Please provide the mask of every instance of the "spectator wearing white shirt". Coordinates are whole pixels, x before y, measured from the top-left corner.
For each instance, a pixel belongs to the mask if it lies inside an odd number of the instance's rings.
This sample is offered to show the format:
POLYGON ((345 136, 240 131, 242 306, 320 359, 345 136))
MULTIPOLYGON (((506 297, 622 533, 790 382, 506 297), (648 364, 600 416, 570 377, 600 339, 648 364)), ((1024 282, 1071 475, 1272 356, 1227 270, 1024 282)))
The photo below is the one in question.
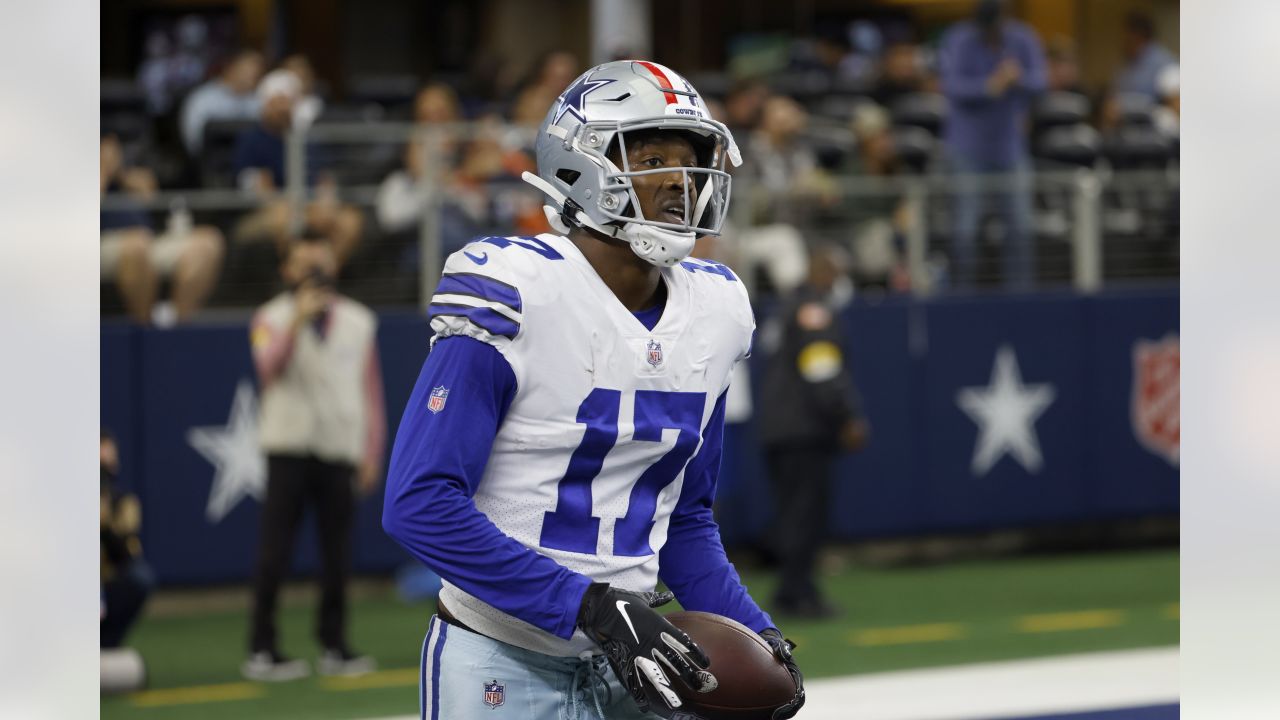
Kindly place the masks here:
POLYGON ((1114 82, 1114 90, 1119 93, 1132 93, 1145 95, 1155 100, 1160 100, 1158 82, 1161 72, 1170 66, 1176 65, 1177 61, 1171 52, 1154 39, 1154 26, 1150 17, 1140 13, 1131 13, 1126 17, 1124 43, 1125 64, 1118 73, 1114 82))

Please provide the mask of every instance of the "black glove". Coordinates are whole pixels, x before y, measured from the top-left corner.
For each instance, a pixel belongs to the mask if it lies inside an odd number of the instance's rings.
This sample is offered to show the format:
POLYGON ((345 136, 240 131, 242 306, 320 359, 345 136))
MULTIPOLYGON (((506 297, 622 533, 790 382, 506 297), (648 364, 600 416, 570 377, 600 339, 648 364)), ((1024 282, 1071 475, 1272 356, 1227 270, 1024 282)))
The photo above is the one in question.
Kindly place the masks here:
POLYGON ((711 661, 687 634, 670 623, 652 609, 670 602, 675 596, 669 592, 637 593, 613 588, 603 583, 593 583, 584 595, 578 618, 578 626, 604 650, 615 673, 641 710, 655 713, 665 718, 697 720, 697 716, 679 708, 684 704, 670 685, 669 676, 674 675, 699 692, 709 692, 719 686, 716 678, 706 670, 711 661))
POLYGON ((784 720, 794 717, 803 706, 805 701, 805 693, 803 685, 803 677, 791 654, 796 645, 789 640, 785 639, 777 629, 771 628, 765 628, 760 634, 773 650, 774 654, 784 665, 791 675, 796 685, 797 690, 791 701, 775 710, 772 720, 784 720))

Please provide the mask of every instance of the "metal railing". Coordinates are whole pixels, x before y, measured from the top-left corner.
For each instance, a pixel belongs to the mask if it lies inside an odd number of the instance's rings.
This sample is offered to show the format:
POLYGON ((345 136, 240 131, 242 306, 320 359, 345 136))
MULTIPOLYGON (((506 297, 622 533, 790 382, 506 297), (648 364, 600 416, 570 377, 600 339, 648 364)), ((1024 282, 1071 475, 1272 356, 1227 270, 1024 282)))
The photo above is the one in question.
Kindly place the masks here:
MULTIPOLYGON (((940 172, 879 176, 826 174, 822 188, 798 187, 770 193, 747 172, 736 175, 727 245, 776 223, 789 224, 805 243, 826 239, 851 247, 855 260, 868 254, 864 245, 881 248, 869 253, 883 265, 885 247, 899 279, 888 286, 927 297, 960 285, 950 264, 955 246, 957 210, 964 197, 995 200, 1023 191, 1029 194, 1032 207, 1025 239, 1035 249, 1035 285, 1070 286, 1081 292, 1095 292, 1111 281, 1132 278, 1177 278, 1177 170, 1113 172, 1096 168, 1040 168, 1026 176, 963 176, 940 172)), ((375 304, 428 303, 450 243, 445 238, 446 208, 459 201, 457 184, 448 179, 458 169, 457 146, 481 139, 499 143, 506 153, 524 150, 530 162, 533 133, 527 127, 469 124, 425 128, 409 124, 362 123, 322 124, 289 135, 286 141, 286 183, 279 196, 290 204, 290 226, 297 229, 315 192, 307 183, 311 154, 319 147, 338 160, 327 165, 338 176, 338 198, 365 213, 367 243, 377 246, 383 239, 375 217, 380 185, 385 172, 404 164, 404 148, 414 141, 418 149, 422 193, 416 235, 416 267, 395 266, 396 273, 416 272, 412 292, 380 294, 379 273, 391 272, 394 261, 357 268, 367 279, 364 299, 375 304)), ((260 209, 268 199, 236 188, 163 191, 143 201, 114 195, 103 197, 103 210, 142 206, 160 218, 176 209, 219 216, 225 226, 235 215, 260 209)), ((990 268, 1011 238, 1008 221, 988 203, 973 243, 978 257, 974 283, 998 286, 1006 277, 990 268)), ((540 194, 508 174, 504 180, 469 189, 489 199, 511 196, 523 203, 541 204, 540 194)), ((760 272, 743 272, 751 290, 758 291, 756 277, 768 277, 772 261, 768 250, 746 254, 745 264, 760 272)), ((509 222, 485 216, 475 223, 479 233, 511 232, 509 222)), ((227 292, 224 304, 255 304, 254 293, 227 292)), ((240 282, 233 274, 224 283, 240 282)))

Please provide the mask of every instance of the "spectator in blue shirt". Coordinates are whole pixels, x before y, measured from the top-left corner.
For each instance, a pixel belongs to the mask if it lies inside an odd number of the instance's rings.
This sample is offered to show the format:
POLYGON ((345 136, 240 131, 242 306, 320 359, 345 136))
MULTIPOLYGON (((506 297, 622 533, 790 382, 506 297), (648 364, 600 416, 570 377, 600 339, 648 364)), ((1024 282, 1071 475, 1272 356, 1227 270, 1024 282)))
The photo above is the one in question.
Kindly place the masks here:
MULTIPOLYGON (((260 123, 241 132, 236 141, 233 164, 238 184, 245 189, 254 191, 283 189, 285 185, 285 136, 291 128, 294 107, 302 96, 302 82, 296 74, 288 70, 275 70, 264 77, 257 90, 257 97, 260 104, 260 123)), ((308 163, 308 181, 314 178, 314 163, 308 163)))
POLYGON ((941 54, 942 88, 950 106, 944 141, 953 168, 958 174, 953 250, 954 279, 961 288, 973 284, 976 264, 976 239, 985 197, 995 198, 1006 228, 1004 240, 1004 281, 1008 287, 1026 289, 1034 279, 1034 250, 1030 238, 1032 187, 1027 142, 1028 112, 1033 98, 1046 88, 1046 64, 1040 41, 1030 27, 1006 17, 1006 3, 1001 0, 980 0, 974 19, 951 27, 942 38, 941 54), (1002 181, 977 177, 986 174, 999 174, 1002 181))
POLYGON ((1158 80, 1162 71, 1178 62, 1171 52, 1155 41, 1153 24, 1151 18, 1140 13, 1131 13, 1125 19, 1124 52, 1126 63, 1115 78, 1114 90, 1119 93, 1131 93, 1145 95, 1156 101, 1161 99, 1158 80))

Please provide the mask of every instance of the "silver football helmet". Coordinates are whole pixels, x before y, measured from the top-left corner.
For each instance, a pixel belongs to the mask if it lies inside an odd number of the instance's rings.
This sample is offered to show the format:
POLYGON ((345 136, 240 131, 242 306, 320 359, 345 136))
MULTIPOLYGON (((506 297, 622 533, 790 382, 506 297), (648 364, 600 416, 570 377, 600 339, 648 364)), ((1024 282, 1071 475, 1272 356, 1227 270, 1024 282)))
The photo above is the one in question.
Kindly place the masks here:
POLYGON ((566 234, 571 222, 628 243, 636 255, 657 266, 672 266, 688 256, 698 235, 718 235, 727 213, 731 180, 724 163, 741 166, 741 154, 726 125, 712 119, 700 95, 685 78, 665 67, 652 62, 625 60, 598 65, 577 78, 554 103, 540 127, 535 142, 538 176, 525 171, 522 178, 546 194, 551 202, 543 208, 552 226, 566 234), (698 167, 631 170, 627 158, 625 133, 654 129, 690 132, 701 138, 698 167), (644 218, 631 178, 651 174, 666 174, 682 172, 684 190, 683 223, 644 218), (623 167, 619 167, 606 156, 616 141, 623 167), (696 188, 696 202, 690 204, 690 188, 696 188))

